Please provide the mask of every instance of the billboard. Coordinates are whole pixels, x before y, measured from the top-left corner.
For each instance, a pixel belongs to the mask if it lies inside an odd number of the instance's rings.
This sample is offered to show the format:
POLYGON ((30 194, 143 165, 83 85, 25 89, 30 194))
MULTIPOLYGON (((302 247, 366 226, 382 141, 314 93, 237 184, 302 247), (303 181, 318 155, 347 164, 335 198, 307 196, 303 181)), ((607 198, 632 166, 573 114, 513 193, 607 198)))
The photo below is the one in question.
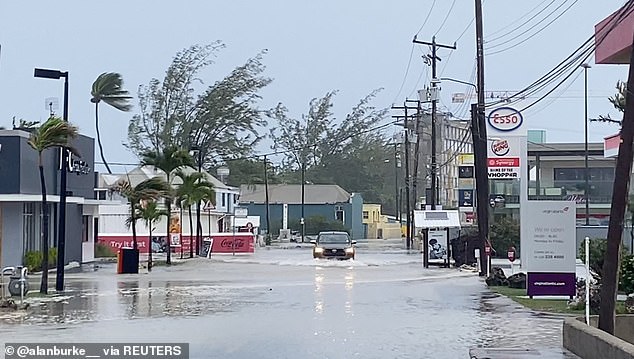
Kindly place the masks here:
POLYGON ((526 218, 522 222, 522 226, 526 226, 525 234, 527 238, 522 242, 521 254, 522 264, 528 275, 527 280, 527 292, 528 296, 551 295, 559 295, 574 296, 576 292, 576 204, 571 201, 528 201, 522 205, 528 206, 526 218))
POLYGON ((488 174, 489 179, 517 179, 521 178, 521 139, 518 137, 508 137, 506 138, 497 138, 491 141, 488 147, 488 152, 487 156, 488 160, 488 174))

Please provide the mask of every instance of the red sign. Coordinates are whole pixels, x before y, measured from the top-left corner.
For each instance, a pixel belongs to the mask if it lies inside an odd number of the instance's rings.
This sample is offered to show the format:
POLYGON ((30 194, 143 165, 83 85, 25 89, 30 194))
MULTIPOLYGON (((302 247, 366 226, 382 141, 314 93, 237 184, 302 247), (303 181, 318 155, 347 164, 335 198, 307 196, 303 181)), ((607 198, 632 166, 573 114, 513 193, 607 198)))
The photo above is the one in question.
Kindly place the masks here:
MULTIPOLYGON (((99 235, 98 239, 98 243, 109 246, 113 251, 118 252, 122 248, 133 248, 133 240, 132 236, 109 236, 99 235)), ((147 253, 149 246, 149 236, 137 236, 137 245, 140 253, 147 253)))
POLYGON ((516 249, 514 247, 510 247, 507 253, 508 258, 510 262, 514 262, 516 258, 516 249))
POLYGON ((212 247, 212 253, 253 253, 254 251, 255 236, 253 234, 241 232, 234 235, 230 234, 226 234, 212 235, 213 242, 212 247))
POLYGON ((488 161, 488 167, 519 167, 520 165, 520 159, 517 157, 511 157, 507 158, 489 158, 488 161))

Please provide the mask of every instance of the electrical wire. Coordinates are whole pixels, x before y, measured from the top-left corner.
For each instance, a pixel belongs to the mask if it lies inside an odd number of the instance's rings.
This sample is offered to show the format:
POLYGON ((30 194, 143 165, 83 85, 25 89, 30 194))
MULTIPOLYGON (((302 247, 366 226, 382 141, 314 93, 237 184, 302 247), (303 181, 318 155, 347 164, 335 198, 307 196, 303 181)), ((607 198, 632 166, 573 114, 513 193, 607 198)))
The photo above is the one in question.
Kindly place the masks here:
MULTIPOLYGON (((544 0, 536 6, 530 10, 525 14, 519 18, 515 20, 503 27, 493 32, 486 35, 487 39, 488 38, 501 32, 509 28, 515 24, 515 23, 520 21, 524 18, 528 16, 534 11, 540 7, 546 2, 549 1, 549 0, 544 0)), ((530 21, 535 17, 545 10, 545 9, 536 14, 536 15, 525 22, 519 25, 514 29, 507 33, 508 34, 509 34, 520 28, 530 21)), ((546 8, 550 6, 556 0, 550 0, 552 2, 546 7, 546 8)))
POLYGON ((407 79, 409 72, 414 52, 415 46, 413 43, 412 45, 408 61, 403 79, 398 91, 392 102, 393 103, 395 103, 399 96, 400 96, 407 79))
POLYGON ((440 31, 441 31, 445 24, 447 20, 451 14, 456 2, 456 0, 453 0, 450 8, 448 12, 443 21, 438 29, 434 34, 435 37, 440 31))
POLYGON ((420 34, 420 33, 425 25, 426 25, 428 20, 429 20, 430 16, 431 15, 436 2, 436 0, 433 0, 433 2, 430 8, 426 17, 425 18, 423 23, 419 29, 416 33, 416 35, 420 34))
MULTIPOLYGON (((568 6, 565 10, 542 27, 538 30, 526 38, 514 44, 503 49, 488 53, 488 55, 493 55, 508 51, 520 45, 533 38, 543 31, 564 15, 566 13, 579 1, 575 0, 573 3, 568 6)), ((498 44, 493 45, 490 47, 486 48, 486 50, 494 49, 512 41, 520 37, 528 32, 534 28, 531 28, 508 40, 498 44)), ((537 25, 542 22, 540 21, 537 25)))

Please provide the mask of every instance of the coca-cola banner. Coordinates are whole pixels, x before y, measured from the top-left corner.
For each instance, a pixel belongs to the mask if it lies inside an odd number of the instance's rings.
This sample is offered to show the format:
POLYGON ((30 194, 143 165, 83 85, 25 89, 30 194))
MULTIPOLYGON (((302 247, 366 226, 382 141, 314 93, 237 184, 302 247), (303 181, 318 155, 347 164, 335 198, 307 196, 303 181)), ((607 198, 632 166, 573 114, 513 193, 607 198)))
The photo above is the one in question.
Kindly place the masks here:
POLYGON ((254 247, 255 238, 254 234, 241 232, 242 233, 228 234, 223 233, 221 234, 212 234, 211 236, 213 240, 212 249, 212 253, 254 253, 254 247))

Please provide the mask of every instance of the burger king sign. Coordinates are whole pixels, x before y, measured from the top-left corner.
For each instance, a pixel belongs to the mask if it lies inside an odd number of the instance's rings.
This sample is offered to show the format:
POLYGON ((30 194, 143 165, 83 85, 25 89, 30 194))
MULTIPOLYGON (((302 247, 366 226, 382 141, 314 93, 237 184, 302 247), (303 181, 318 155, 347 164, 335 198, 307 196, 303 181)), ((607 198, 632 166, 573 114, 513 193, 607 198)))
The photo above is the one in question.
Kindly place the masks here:
POLYGON ((504 139, 495 139, 491 140, 488 150, 488 173, 490 179, 516 179, 520 178, 521 171, 520 166, 520 145, 519 138, 515 137, 509 137, 504 139))

